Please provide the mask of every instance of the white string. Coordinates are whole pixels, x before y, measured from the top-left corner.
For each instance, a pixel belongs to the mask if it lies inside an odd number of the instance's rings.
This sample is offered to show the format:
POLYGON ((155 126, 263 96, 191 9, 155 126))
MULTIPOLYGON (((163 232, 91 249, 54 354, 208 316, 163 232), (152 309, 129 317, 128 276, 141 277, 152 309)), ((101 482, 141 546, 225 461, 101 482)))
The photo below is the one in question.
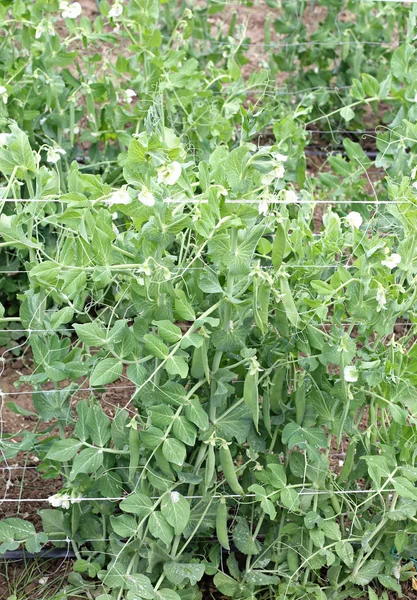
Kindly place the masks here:
MULTIPOLYGON (((272 199, 262 199, 258 198, 251 200, 225 200, 225 204, 258 204, 262 203, 291 205, 304 204, 314 205, 319 204, 362 204, 367 205, 374 204, 378 205, 383 204, 390 204, 394 205, 401 204, 409 204, 415 207, 415 203, 407 199, 399 200, 377 200, 373 199, 367 200, 298 200, 294 202, 290 202, 285 200, 272 199)), ((208 200, 204 199, 197 199, 185 198, 181 200, 167 198, 162 201, 167 204, 208 203, 208 200)), ((0 199, 0 202, 10 201, 11 202, 46 202, 46 203, 54 201, 59 202, 64 202, 61 200, 55 200, 35 199, 30 199, 6 200, 0 199)), ((97 201, 106 201, 103 199, 97 199, 97 201)), ((8 272, 17 273, 13 270, 8 272)), ((71 200, 65 200, 69 202, 71 200)))
MULTIPOLYGON (((303 491, 296 493, 300 496, 307 495, 328 495, 335 494, 339 495, 358 494, 370 494, 393 493, 397 490, 393 489, 383 489, 379 490, 369 489, 363 490, 354 489, 352 490, 319 490, 303 491)), ((113 501, 121 501, 130 497, 130 495, 119 497, 77 497, 70 499, 72 504, 76 504, 85 501, 113 501)), ((0 499, 0 505, 4 502, 49 502, 49 498, 17 498, 13 499, 9 498, 0 499)), ((225 495, 219 494, 210 496, 211 498, 218 499, 224 498, 227 499, 239 499, 256 497, 256 494, 239 495, 235 494, 225 495)), ((192 500, 195 499, 204 499, 208 496, 198 495, 185 495, 184 498, 192 500)), ((159 500, 160 496, 150 497, 149 500, 159 500)))

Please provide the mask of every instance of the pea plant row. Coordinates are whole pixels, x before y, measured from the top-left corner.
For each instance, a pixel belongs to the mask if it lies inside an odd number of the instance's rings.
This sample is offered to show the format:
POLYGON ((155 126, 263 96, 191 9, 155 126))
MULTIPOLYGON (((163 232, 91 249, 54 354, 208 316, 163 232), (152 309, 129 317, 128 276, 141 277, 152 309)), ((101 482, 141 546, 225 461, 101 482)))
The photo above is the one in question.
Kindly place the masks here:
POLYGON ((0 71, 0 318, 1 368, 22 351, 33 357, 33 371, 16 382, 32 389, 33 411, 27 411, 1 393, 2 407, 35 418, 33 430, 3 431, 0 454, 4 467, 36 457, 39 478, 56 479, 59 492, 44 500, 41 529, 19 516, 0 521, 0 554, 21 548, 35 553, 51 546, 74 552, 73 572, 55 600, 76 597, 103 600, 199 600, 208 591, 237 600, 379 598, 416 584, 413 558, 417 556, 416 379, 417 253, 416 5, 347 0, 341 15, 339 1, 318 2, 317 9, 327 8, 313 33, 307 25, 310 4, 302 0, 265 2, 265 55, 260 65, 249 63, 251 39, 227 5, 151 0, 101 1, 98 16, 87 16, 78 1, 1 0, 0 15, 3 23, 0 71), (305 157, 313 129, 343 145, 314 171, 305 157), (371 160, 357 131, 370 131, 377 158, 371 160), (108 399, 108 387, 132 392, 108 399))

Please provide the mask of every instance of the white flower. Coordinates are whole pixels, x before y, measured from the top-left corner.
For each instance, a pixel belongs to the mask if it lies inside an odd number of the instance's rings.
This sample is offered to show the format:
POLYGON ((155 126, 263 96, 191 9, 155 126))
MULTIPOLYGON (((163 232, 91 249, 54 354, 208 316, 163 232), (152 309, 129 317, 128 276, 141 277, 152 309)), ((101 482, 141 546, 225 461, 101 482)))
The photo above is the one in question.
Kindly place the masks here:
POLYGON ((180 177, 182 171, 182 167, 180 163, 175 161, 170 164, 162 167, 158 170, 158 183, 163 183, 166 185, 171 186, 175 184, 180 177))
POLYGON ((274 159, 278 162, 286 162, 288 158, 286 155, 281 154, 277 152, 276 151, 273 155, 274 159))
POLYGON ((378 304, 377 311, 378 312, 379 312, 384 309, 385 309, 386 303, 386 299, 385 290, 381 283, 378 282, 378 287, 376 295, 376 299, 378 304))
POLYGON ((146 188, 144 187, 140 193, 139 191, 138 197, 139 201, 146 206, 151 207, 155 205, 155 198, 152 192, 146 188))
POLYGON ((39 580, 39 584, 43 586, 44 585, 46 585, 49 579, 49 577, 41 577, 39 580))
POLYGON ((59 7, 62 12, 62 16, 65 20, 67 18, 71 19, 75 19, 82 13, 82 8, 79 2, 75 2, 71 3, 66 0, 62 0, 59 5, 59 7))
POLYGON ((297 202, 298 198, 297 199, 297 194, 292 190, 284 190, 284 198, 286 202, 293 203, 297 202))
POLYGON ((70 506, 70 502, 71 498, 68 494, 55 494, 55 495, 48 497, 48 502, 54 507, 61 507, 67 510, 70 506))
POLYGON ((346 366, 344 369, 344 380, 348 382, 356 382, 358 379, 358 372, 355 366, 346 366))
POLYGON ((39 39, 45 31, 44 22, 45 21, 41 21, 36 28, 35 35, 35 39, 39 39))
POLYGON ((263 185, 269 185, 276 179, 280 179, 284 176, 285 172, 284 166, 281 164, 279 164, 267 174, 263 175, 261 181, 263 185))
POLYGON ((61 156, 66 154, 66 151, 63 149, 58 147, 52 148, 54 147, 49 147, 47 151, 47 156, 46 158, 47 162, 55 164, 56 163, 60 160, 61 156))
POLYGON ((346 217, 345 216, 346 221, 350 227, 354 228, 359 229, 363 222, 362 216, 356 211, 350 211, 346 217))
POLYGON ((115 204, 121 204, 125 205, 131 203, 131 198, 128 191, 124 185, 118 190, 117 190, 110 195, 105 201, 107 206, 111 207, 115 204))
POLYGON ((268 212, 268 202, 265 200, 264 200, 260 202, 258 206, 258 210, 259 214, 266 216, 268 212))
POLYGON ((0 88, 0 95, 4 104, 7 104, 8 99, 7 88, 1 85, 0 88))
POLYGON ((386 260, 381 260, 381 264, 389 268, 389 269, 393 269, 399 265, 401 261, 401 257, 398 253, 393 253, 389 256, 388 256, 386 260))
POLYGON ((122 15, 123 11, 123 7, 120 2, 116 1, 111 8, 108 14, 109 18, 116 18, 122 15))
POLYGON ((171 499, 174 504, 178 503, 180 499, 180 494, 176 491, 172 491, 170 495, 171 499))
POLYGON ((133 98, 137 96, 136 92, 133 90, 129 88, 125 90, 125 93, 127 98, 126 100, 129 105, 131 103, 133 98))
POLYGON ((8 134, 4 133, 0 133, 0 147, 2 147, 7 146, 8 140, 8 134))

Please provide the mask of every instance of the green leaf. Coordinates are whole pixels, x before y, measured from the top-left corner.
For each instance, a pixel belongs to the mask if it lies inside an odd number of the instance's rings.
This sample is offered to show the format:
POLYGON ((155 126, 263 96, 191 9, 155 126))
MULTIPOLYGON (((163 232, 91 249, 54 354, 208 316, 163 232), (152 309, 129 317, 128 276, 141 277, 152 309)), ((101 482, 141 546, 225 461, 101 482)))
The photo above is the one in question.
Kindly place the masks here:
POLYGON ((51 316, 51 327, 55 329, 59 328, 62 325, 68 323, 73 320, 74 314, 74 310, 69 307, 65 307, 55 312, 51 316))
POLYGON ((347 541, 342 541, 336 542, 335 549, 337 554, 342 561, 349 567, 353 566, 354 556, 354 550, 352 545, 347 541))
POLYGON ((147 334, 143 336, 145 341, 145 347, 148 352, 152 355, 162 360, 166 359, 169 354, 169 349, 159 337, 153 334, 147 334))
POLYGON ((184 464, 186 456, 186 448, 184 443, 174 438, 167 438, 163 443, 162 450, 164 457, 170 462, 179 466, 181 466, 184 464))
POLYGON ((162 540, 168 547, 171 542, 174 536, 174 530, 161 513, 158 511, 151 514, 148 523, 149 530, 153 536, 157 538, 162 540))
POLYGON ((366 585, 376 577, 384 566, 384 561, 380 560, 368 560, 357 572, 353 571, 353 572, 349 579, 354 584, 362 586, 366 585))
POLYGON ((80 340, 87 344, 89 346, 95 346, 99 347, 105 344, 107 340, 107 331, 96 321, 91 323, 85 324, 74 324, 73 326, 80 340))
POLYGON ((184 319, 186 321, 195 321, 196 317, 195 313, 185 294, 182 290, 176 290, 176 296, 174 304, 175 306, 175 310, 177 314, 180 319, 184 319))
POLYGON ((313 457, 318 457, 319 453, 319 449, 326 447, 326 436, 322 429, 302 427, 294 422, 289 422, 284 428, 282 435, 282 442, 288 445, 289 450, 297 445, 301 449, 306 450, 313 457))
POLYGON ((125 512, 137 515, 141 518, 148 516, 152 511, 153 504, 149 497, 144 494, 138 492, 134 492, 126 497, 120 504, 120 508, 125 512))
POLYGON ((191 586, 193 586, 202 579, 205 571, 204 564, 200 563, 183 563, 169 562, 164 564, 164 573, 170 583, 177 585, 181 585, 188 579, 191 586))
POLYGON ((288 508, 290 512, 297 511, 299 508, 299 498, 298 494, 294 488, 287 487, 281 490, 281 496, 280 494, 282 504, 287 508, 288 508))
POLYGON ((248 555, 255 555, 259 553, 261 549, 261 545, 252 535, 249 529, 246 519, 242 518, 238 518, 238 522, 233 532, 233 540, 236 546, 243 554, 248 555))
POLYGON ((65 439, 54 442, 54 443, 48 452, 46 456, 47 459, 63 462, 70 460, 73 458, 80 448, 82 444, 80 441, 73 439, 65 439))
POLYGON ((90 382, 91 386, 100 386, 108 384, 113 382, 120 378, 122 374, 123 370, 123 363, 119 360, 115 358, 106 358, 108 359, 101 360, 96 364, 90 377, 90 382))
POLYGON ((202 431, 206 431, 209 427, 209 419, 207 414, 201 405, 199 400, 195 398, 191 398, 185 408, 185 415, 187 419, 193 423, 202 431))
POLYGON ((195 445, 197 432, 195 426, 183 416, 179 416, 174 420, 173 427, 173 433, 175 437, 186 444, 186 445, 193 446, 195 445))
POLYGON ((162 320, 160 321, 154 321, 151 323, 158 328, 158 333, 161 339, 169 343, 175 343, 182 339, 182 333, 181 329, 170 321, 166 320, 162 320))
POLYGON ((188 501, 176 491, 174 491, 169 494, 165 495, 161 505, 161 512, 168 522, 174 529, 175 535, 179 535, 183 532, 187 525, 190 517, 190 507, 188 501))
POLYGON ((76 476, 80 473, 95 473, 101 466, 103 462, 103 451, 98 448, 87 448, 83 450, 75 457, 70 475, 70 479, 74 480, 76 476))
POLYGON ((150 579, 146 576, 142 574, 127 575, 127 588, 142 599, 147 600, 151 600, 155 597, 155 593, 152 585, 150 579))
POLYGON ((183 357, 177 355, 173 355, 167 359, 165 367, 167 372, 171 375, 179 375, 183 379, 187 378, 189 368, 187 363, 183 357))
POLYGON ((115 532, 123 538, 127 538, 136 534, 137 533, 138 525, 137 521, 134 516, 129 515, 125 515, 123 514, 119 516, 110 515, 110 522, 111 526, 115 532))
POLYGON ((392 482, 395 489, 399 496, 413 500, 417 500, 417 489, 409 480, 401 476, 399 476, 394 478, 392 482))
POLYGON ((355 117, 355 113, 351 107, 350 106, 346 106, 341 109, 340 113, 343 119, 347 122, 351 121, 355 117))

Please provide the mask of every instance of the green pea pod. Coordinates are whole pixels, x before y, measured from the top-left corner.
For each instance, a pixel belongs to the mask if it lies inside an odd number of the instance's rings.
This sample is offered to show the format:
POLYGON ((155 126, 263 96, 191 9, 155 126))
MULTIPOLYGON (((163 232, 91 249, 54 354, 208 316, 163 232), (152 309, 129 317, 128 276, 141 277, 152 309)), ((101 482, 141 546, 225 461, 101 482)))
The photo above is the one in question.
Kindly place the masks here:
POLYGON ((158 447, 155 452, 155 457, 156 463, 158 467, 165 476, 171 477, 173 476, 173 472, 170 465, 169 461, 167 460, 163 454, 162 449, 161 447, 158 447))
POLYGON ((300 318, 295 304, 287 277, 282 276, 280 280, 280 285, 282 300, 285 310, 287 317, 290 322, 294 327, 299 328, 300 324, 300 318))
POLYGON ((193 353, 191 365, 191 375, 194 379, 201 380, 204 378, 204 370, 203 359, 202 355, 203 347, 195 347, 193 353))
POLYGON ((243 497, 244 491, 239 482, 236 473, 235 467, 230 451, 229 447, 226 443, 220 447, 219 451, 220 461, 223 471, 224 477, 226 481, 234 493, 243 497))
POLYGON ((132 481, 137 470, 139 464, 140 452, 140 445, 139 434, 135 426, 133 424, 130 428, 129 435, 129 448, 130 452, 129 469, 129 481, 132 481))
POLYGON ((208 448, 207 457, 206 459, 204 475, 205 479, 205 489, 206 491, 211 487, 213 480, 215 472, 215 450, 213 445, 209 443, 208 448))
POLYGON ((202 357, 203 367, 205 375, 207 381, 210 385, 210 370, 208 358, 208 352, 207 343, 208 343, 205 338, 203 341, 202 348, 202 357))
POLYGON ((343 483, 349 476, 353 468, 354 464, 354 459, 355 455, 356 447, 358 440, 357 438, 353 437, 350 442, 346 454, 344 463, 340 473, 337 479, 337 483, 343 483))
POLYGON ((290 573, 293 574, 298 570, 299 564, 299 558, 298 554, 294 549, 290 547, 288 550, 287 554, 287 558, 288 568, 290 573))
POLYGON ((285 253, 286 237, 285 231, 282 224, 278 224, 276 229, 275 236, 272 247, 272 263, 275 271, 277 271, 281 265, 285 253))
POLYGON ((336 494, 332 493, 330 497, 331 503, 336 515, 337 516, 341 514, 342 510, 339 500, 336 494))
POLYGON ((258 372, 252 373, 248 371, 245 378, 244 385, 244 391, 243 395, 244 401, 246 405, 252 412, 252 416, 256 430, 258 432, 259 416, 258 387, 258 372))
POLYGON ((304 379, 299 382, 298 386, 295 392, 295 400, 296 418, 296 422, 298 425, 302 425, 305 413, 306 405, 306 392, 304 379))
POLYGON ((230 546, 228 536, 227 520, 228 516, 228 513, 226 501, 223 497, 220 500, 217 511, 216 520, 216 532, 218 540, 221 546, 226 550, 230 550, 230 546))
POLYGON ((271 420, 270 409, 271 411, 270 401, 270 397, 269 393, 265 391, 264 395, 263 396, 262 408, 263 420, 265 427, 270 435, 272 435, 271 420))
POLYGON ((270 399, 270 405, 271 409, 275 414, 279 414, 282 410, 283 396, 283 388, 287 370, 286 366, 276 368, 271 384, 270 399))
POLYGON ((253 310, 255 322, 263 335, 267 332, 268 326, 268 318, 271 287, 268 283, 255 281, 253 291, 253 310))
POLYGON ((279 333, 284 337, 288 338, 290 333, 289 328, 288 320, 283 303, 281 301, 276 305, 275 316, 275 324, 277 328, 279 333))

